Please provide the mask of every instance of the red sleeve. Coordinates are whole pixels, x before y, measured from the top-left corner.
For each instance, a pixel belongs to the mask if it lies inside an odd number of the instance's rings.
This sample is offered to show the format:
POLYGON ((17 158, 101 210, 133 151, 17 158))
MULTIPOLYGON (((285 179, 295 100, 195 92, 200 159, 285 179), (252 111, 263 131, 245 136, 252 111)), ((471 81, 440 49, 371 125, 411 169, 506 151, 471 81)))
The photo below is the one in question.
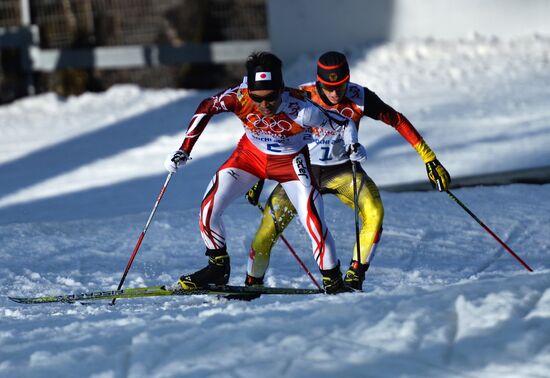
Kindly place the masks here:
POLYGON ((397 130, 399 134, 403 136, 410 144, 414 146, 422 140, 421 136, 418 132, 405 116, 388 106, 388 108, 392 110, 384 112, 380 114, 380 120, 389 125, 393 126, 397 130))
POLYGON ((392 107, 383 102, 375 93, 364 87, 365 96, 364 114, 369 117, 383 122, 393 127, 413 146, 422 140, 422 137, 406 117, 392 108, 392 107))
POLYGON ((185 137, 180 149, 190 154, 193 147, 204 130, 212 116, 224 112, 235 112, 240 103, 237 94, 239 87, 234 88, 230 88, 202 101, 197 108, 188 125, 185 137))

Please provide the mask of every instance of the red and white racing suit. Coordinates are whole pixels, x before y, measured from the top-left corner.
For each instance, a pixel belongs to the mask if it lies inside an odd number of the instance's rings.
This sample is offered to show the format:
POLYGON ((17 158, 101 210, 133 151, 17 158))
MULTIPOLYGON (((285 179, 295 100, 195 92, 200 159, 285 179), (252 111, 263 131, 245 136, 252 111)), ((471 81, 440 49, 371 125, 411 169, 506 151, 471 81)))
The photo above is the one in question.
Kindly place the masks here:
POLYGON ((282 94, 282 101, 274 116, 263 116, 248 95, 247 85, 243 83, 202 101, 191 120, 181 149, 189 154, 212 116, 224 112, 233 112, 242 122, 245 132, 231 156, 216 172, 207 189, 201 205, 200 220, 201 235, 208 249, 222 249, 226 244, 226 240, 222 215, 227 206, 234 200, 248 191, 252 185, 260 179, 268 179, 278 181, 283 187, 296 210, 302 223, 311 239, 314 257, 320 269, 330 269, 335 267, 337 263, 334 241, 325 223, 322 199, 311 176, 311 170, 307 145, 312 139, 310 131, 311 127, 319 127, 331 130, 344 130, 345 144, 357 143, 357 130, 354 122, 339 114, 322 109, 307 100, 303 91, 286 88, 282 94))

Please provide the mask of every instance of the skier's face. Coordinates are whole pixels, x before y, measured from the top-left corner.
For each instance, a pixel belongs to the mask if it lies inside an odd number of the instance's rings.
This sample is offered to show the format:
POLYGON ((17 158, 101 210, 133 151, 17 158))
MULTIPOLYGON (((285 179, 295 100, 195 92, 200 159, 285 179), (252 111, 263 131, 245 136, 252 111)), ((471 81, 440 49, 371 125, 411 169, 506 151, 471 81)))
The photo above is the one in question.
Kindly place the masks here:
POLYGON ((281 90, 257 90, 255 91, 250 91, 249 96, 261 113, 265 116, 273 116, 281 103, 281 90))
POLYGON ((337 86, 331 86, 321 83, 321 88, 323 93, 330 102, 334 105, 339 104, 343 99, 345 95, 347 87, 347 82, 337 86))

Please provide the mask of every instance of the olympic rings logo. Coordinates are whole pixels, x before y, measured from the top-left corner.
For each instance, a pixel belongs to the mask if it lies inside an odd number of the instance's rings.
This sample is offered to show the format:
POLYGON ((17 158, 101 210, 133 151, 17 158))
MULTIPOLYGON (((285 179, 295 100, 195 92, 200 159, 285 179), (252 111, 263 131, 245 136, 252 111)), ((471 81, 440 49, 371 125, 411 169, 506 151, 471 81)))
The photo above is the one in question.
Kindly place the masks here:
POLYGON ((256 114, 252 113, 247 115, 247 121, 253 125, 253 126, 262 130, 269 130, 275 133, 282 133, 288 131, 290 131, 292 127, 291 123, 285 120, 277 120, 271 117, 261 117, 256 114))
POLYGON ((354 110, 349 107, 346 107, 342 109, 338 109, 338 112, 343 116, 348 118, 352 118, 355 112, 354 111, 354 110))

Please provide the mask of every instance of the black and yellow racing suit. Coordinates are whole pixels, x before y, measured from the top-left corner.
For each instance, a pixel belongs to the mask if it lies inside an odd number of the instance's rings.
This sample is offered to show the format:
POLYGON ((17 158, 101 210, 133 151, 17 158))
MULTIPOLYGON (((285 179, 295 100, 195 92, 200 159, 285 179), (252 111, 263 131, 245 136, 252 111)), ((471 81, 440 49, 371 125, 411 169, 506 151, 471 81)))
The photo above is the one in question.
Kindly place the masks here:
MULTIPOLYGON (((323 96, 320 88, 314 82, 300 86, 309 93, 312 101, 325 108, 330 109, 353 119, 359 128, 359 120, 365 116, 381 121, 393 127, 414 147, 425 163, 436 159, 435 154, 427 145, 411 123, 402 115, 386 104, 373 92, 366 88, 349 82, 344 99, 338 105, 333 105, 323 96)), ((354 209, 352 165, 349 159, 338 143, 330 143, 324 139, 326 135, 321 131, 316 139, 314 130, 314 142, 309 144, 313 173, 316 177, 321 194, 333 194, 349 207, 354 209)), ((269 264, 271 250, 281 234, 295 216, 296 212, 280 184, 275 187, 267 200, 260 225, 252 242, 247 272, 251 277, 263 277, 269 264)), ((358 257, 356 244, 351 258, 363 264, 372 261, 381 235, 384 215, 384 210, 380 194, 376 185, 357 162, 357 181, 359 214, 362 225, 360 231, 360 256, 358 257)), ((337 137, 332 135, 328 139, 337 137)))

